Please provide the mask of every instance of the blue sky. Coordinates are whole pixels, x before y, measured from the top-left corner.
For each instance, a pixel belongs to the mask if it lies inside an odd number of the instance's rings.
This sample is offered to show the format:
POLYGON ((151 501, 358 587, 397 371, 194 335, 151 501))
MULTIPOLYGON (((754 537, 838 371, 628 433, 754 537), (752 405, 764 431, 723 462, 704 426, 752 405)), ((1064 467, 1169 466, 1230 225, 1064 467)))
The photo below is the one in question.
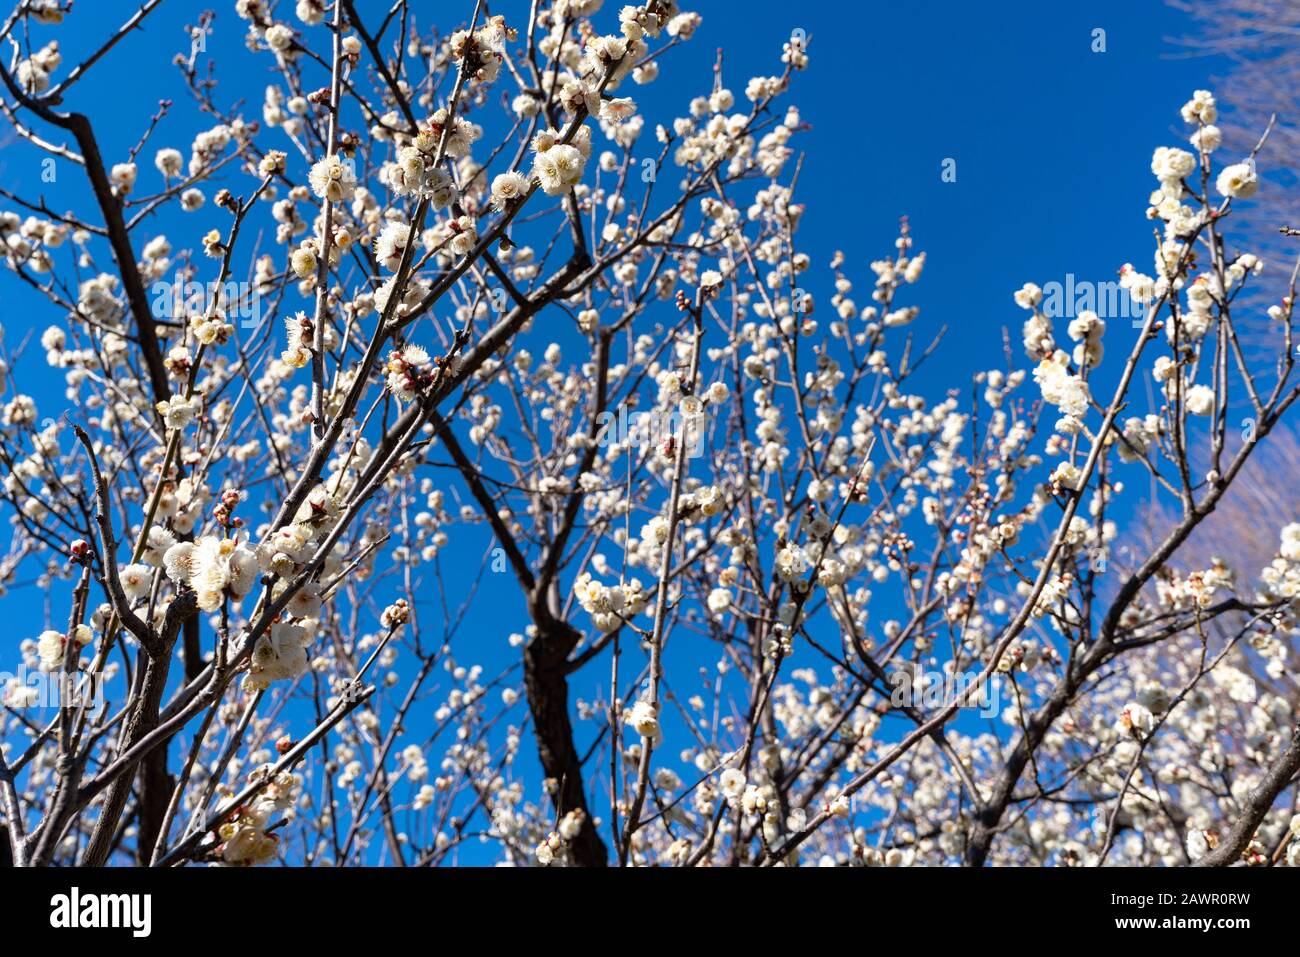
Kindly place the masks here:
MULTIPOLYGON (((925 276, 910 293, 923 310, 913 330, 924 342, 944 323, 949 329, 945 345, 920 377, 931 395, 977 368, 1000 365, 1004 325, 1017 348, 1023 315, 1010 296, 1024 281, 1109 280, 1126 260, 1149 272, 1153 239, 1142 210, 1154 182, 1148 165, 1153 147, 1186 143, 1177 109, 1224 64, 1182 57, 1166 39, 1192 30, 1181 14, 1154 0, 1079 4, 1032 2, 787 3, 698 1, 703 23, 691 42, 668 53, 655 86, 631 91, 650 120, 663 121, 684 111, 688 98, 708 91, 716 50, 724 49, 727 85, 739 92, 750 75, 775 73, 781 44, 797 28, 810 36, 811 67, 797 77, 791 100, 813 128, 795 143, 807 151, 797 193, 807 207, 799 235, 815 266, 805 284, 824 303, 831 295, 830 256, 838 248, 865 302, 870 260, 890 253, 900 215, 909 217, 916 248, 928 254, 925 276), (940 173, 946 160, 955 160, 956 182, 945 182, 940 173), (1097 28, 1105 30, 1105 53, 1091 51, 1097 28)), ((90 113, 105 157, 118 162, 146 129, 163 96, 176 102, 141 157, 141 179, 153 183, 152 155, 163 144, 186 151, 194 133, 213 122, 195 114, 171 57, 187 45, 182 29, 205 5, 165 1, 142 32, 125 40, 71 93, 66 107, 90 113)), ((504 638, 526 624, 513 579, 488 575, 482 586, 483 607, 469 616, 455 643, 461 663, 482 663, 490 676, 518 656, 504 638)), ((208 49, 218 54, 217 97, 224 106, 243 98, 248 117, 259 117, 269 62, 242 49, 243 24, 223 0, 208 49)), ((28 199, 42 194, 53 208, 87 208, 88 193, 79 169, 61 163, 56 184, 42 183, 39 155, 5 128, 0 134, 0 183, 28 199)), ((81 2, 62 28, 33 28, 34 46, 57 37, 65 56, 60 78, 104 33, 135 10, 135 2, 81 2)), ((6 350, 64 317, 6 272, 0 275, 6 350)), ((0 598, 14 643, 46 627, 44 603, 30 584, 0 598)), ((135 243, 166 231, 178 247, 227 218, 210 203, 198 214, 162 213, 135 243)), ((63 411, 62 381, 30 362, 16 369, 19 386, 37 398, 42 417, 63 411)), ((476 568, 490 540, 482 527, 462 534, 444 567, 450 582, 476 568)), ((608 671, 597 665, 576 678, 572 696, 595 698, 608 671)), ((526 3, 492 5, 520 27, 526 23, 526 3)), ((357 5, 373 17, 389 4, 366 0, 357 5)), ((469 2, 436 6, 468 16, 469 2)), ((615 3, 599 14, 613 29, 615 3)), ((63 601, 55 599, 54 621, 65 615, 63 601)), ((232 169, 236 192, 249 183, 232 169)), ((1107 343, 1121 350, 1123 330, 1107 343)))

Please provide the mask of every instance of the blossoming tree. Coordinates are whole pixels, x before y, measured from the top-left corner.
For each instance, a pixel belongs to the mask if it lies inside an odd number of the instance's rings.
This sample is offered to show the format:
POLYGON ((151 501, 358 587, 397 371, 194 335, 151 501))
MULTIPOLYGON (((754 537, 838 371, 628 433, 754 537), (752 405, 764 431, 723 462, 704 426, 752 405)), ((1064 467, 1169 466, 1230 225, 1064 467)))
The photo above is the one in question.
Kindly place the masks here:
POLYGON ((1156 150, 1148 210, 1159 236, 1151 268, 1122 265, 1122 286, 1143 309, 1136 329, 1116 329, 1088 310, 1059 323, 1032 282, 1013 294, 1023 328, 999 367, 968 369, 960 390, 923 396, 915 372, 944 345, 911 337, 925 258, 906 225, 864 278, 853 249, 820 266, 800 250, 797 78, 809 59, 801 33, 772 55, 772 73, 731 85, 720 56, 711 83, 675 115, 646 117, 628 91, 654 83, 701 21, 672 0, 605 10, 599 0, 534 0, 518 23, 477 4, 450 33, 417 22, 405 3, 377 13, 356 0, 235 1, 249 47, 273 70, 259 118, 223 101, 195 58, 212 31, 206 14, 175 61, 208 127, 184 151, 164 144, 166 104, 127 156, 103 155, 95 115, 75 111, 100 60, 127 46, 161 0, 150 0, 72 69, 46 34, 72 14, 61 0, 21 0, 0 28, 15 53, 1 68, 7 120, 29 146, 84 175, 93 204, 58 214, 41 198, 2 192, 7 277, 49 303, 35 325, 47 367, 4 353, 3 502, 14 532, 0 574, 37 568, 59 624, 21 642, 22 664, 64 692, 52 703, 21 679, 0 689, 0 816, 14 864, 455 863, 466 844, 488 844, 491 859, 526 865, 1300 863, 1295 635, 1300 626, 1300 515, 1268 531, 1277 555, 1265 568, 1185 565, 1184 549, 1297 399, 1292 317, 1299 263, 1266 265, 1227 236, 1232 210, 1260 189, 1254 158, 1219 164, 1215 98, 1201 90, 1181 109, 1190 144, 1156 150), (493 538, 479 573, 500 571, 525 625, 451 645, 478 592, 448 588, 441 562, 472 563, 486 528, 493 538), (1264 366, 1242 352, 1233 322, 1237 295, 1272 280, 1275 353, 1264 366), (1119 531, 1143 482, 1158 490, 1169 526, 1141 551, 1119 531), (210 202, 226 224, 203 235, 151 235, 156 213, 190 214, 210 202), (62 378, 68 411, 49 419, 22 385, 39 375, 62 378), (497 674, 473 660, 487 644, 513 650, 497 674), (570 695, 574 676, 605 691, 593 702, 570 695), (1158 392, 1150 412, 1134 414, 1144 379, 1158 392), (1229 421, 1229 405, 1250 409, 1249 435, 1229 421), (960 691, 928 695, 934 674, 960 691))

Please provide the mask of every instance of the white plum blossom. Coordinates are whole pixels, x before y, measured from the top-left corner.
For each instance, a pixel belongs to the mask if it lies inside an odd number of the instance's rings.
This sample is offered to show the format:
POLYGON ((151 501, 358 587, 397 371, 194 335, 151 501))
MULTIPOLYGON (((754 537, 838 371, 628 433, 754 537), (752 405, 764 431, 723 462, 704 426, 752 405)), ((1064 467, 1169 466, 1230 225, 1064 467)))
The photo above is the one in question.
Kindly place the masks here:
POLYGON ((354 197, 357 186, 357 180, 354 164, 345 161, 337 154, 330 154, 313 164, 309 172, 309 181, 314 195, 331 202, 346 202, 354 197))
POLYGON ((1253 162, 1233 164, 1225 167, 1219 172, 1215 182, 1215 188, 1221 195, 1231 198, 1250 198, 1257 192, 1259 185, 1258 177, 1253 162))

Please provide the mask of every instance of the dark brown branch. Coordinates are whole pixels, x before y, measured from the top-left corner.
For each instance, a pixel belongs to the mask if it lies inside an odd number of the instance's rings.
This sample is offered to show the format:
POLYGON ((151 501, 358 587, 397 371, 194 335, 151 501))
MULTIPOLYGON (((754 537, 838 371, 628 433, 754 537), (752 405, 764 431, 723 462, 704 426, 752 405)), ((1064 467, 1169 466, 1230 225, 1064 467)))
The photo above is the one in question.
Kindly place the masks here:
POLYGON ((1246 799, 1242 815, 1216 848, 1192 865, 1198 867, 1223 867, 1236 863, 1254 838, 1257 828, 1271 809, 1279 794, 1289 785, 1300 771, 1300 725, 1297 725, 1287 748, 1273 764, 1261 782, 1246 799))

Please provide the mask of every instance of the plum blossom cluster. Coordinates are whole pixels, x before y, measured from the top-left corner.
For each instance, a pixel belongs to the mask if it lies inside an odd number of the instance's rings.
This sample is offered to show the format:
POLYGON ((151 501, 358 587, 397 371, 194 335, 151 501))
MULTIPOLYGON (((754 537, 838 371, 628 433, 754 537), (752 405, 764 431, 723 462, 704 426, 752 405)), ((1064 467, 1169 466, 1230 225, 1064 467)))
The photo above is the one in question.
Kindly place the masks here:
MULTIPOLYGON (((1296 396, 1287 363, 1266 382, 1237 348, 1241 292, 1285 275, 1225 235, 1234 204, 1270 199, 1252 155, 1225 161, 1215 97, 1197 90, 1181 111, 1189 137, 1150 156, 1155 189, 1134 211, 1159 229, 1156 251, 1114 250, 1121 288, 1143 307, 1142 332, 1117 329, 1089 310, 1058 324, 1032 282, 1013 293, 1019 348, 980 368, 917 372, 945 344, 917 297, 932 272, 906 220, 883 256, 850 248, 819 264, 807 250, 805 114, 792 99, 811 51, 792 37, 751 77, 721 59, 694 96, 643 96, 709 25, 673 0, 607 7, 598 0, 540 2, 525 26, 494 15, 435 28, 401 6, 383 28, 317 0, 233 3, 267 75, 253 117, 193 72, 188 35, 177 65, 208 118, 187 144, 167 118, 142 118, 150 149, 105 156, 99 209, 53 217, 34 199, 0 213, 6 267, 52 310, 35 335, 53 393, 0 365, 3 499, 15 541, 0 563, 0 584, 38 580, 58 612, 19 646, 24 662, 48 670, 131 671, 130 721, 78 715, 85 777, 65 818, 45 797, 60 785, 57 747, 3 716, 0 743, 18 754, 31 835, 14 853, 29 863, 505 863, 528 866, 1065 864, 1300 863, 1295 820, 1281 795, 1256 818, 1254 794, 1289 769, 1300 589, 1300 517, 1288 516, 1254 565, 1195 550, 1202 524, 1223 505, 1296 396), (245 274, 265 304, 266 321, 246 330, 226 297, 210 293, 151 323, 140 291, 180 271, 180 283, 245 274), (972 676, 971 701, 997 680, 1009 686, 979 728, 948 720, 963 701, 893 701, 889 677, 911 672, 972 676), (1145 488, 1177 511, 1146 543, 1136 536, 1145 488), (161 762, 173 782, 159 798, 151 774, 104 774, 123 755, 161 762), (177 210, 193 230, 162 229, 131 212, 141 202, 177 210), (1250 401, 1258 433, 1246 444, 1228 434, 1226 410, 1250 401), (669 424, 647 440, 622 425, 637 415, 669 424), (50 418, 60 388, 79 431, 50 418), (161 713, 170 738, 132 737, 161 713), (104 231, 140 241, 120 260, 104 231), (1057 801, 1023 800, 1031 775, 1057 801), (131 812, 156 799, 168 820, 131 812), (136 840, 113 843, 130 819, 136 840)), ((4 67, 30 96, 60 81, 54 41, 4 67)), ((56 28, 67 8, 30 2, 25 28, 56 28)), ((1291 343, 1291 300, 1278 295, 1269 322, 1291 343)))

